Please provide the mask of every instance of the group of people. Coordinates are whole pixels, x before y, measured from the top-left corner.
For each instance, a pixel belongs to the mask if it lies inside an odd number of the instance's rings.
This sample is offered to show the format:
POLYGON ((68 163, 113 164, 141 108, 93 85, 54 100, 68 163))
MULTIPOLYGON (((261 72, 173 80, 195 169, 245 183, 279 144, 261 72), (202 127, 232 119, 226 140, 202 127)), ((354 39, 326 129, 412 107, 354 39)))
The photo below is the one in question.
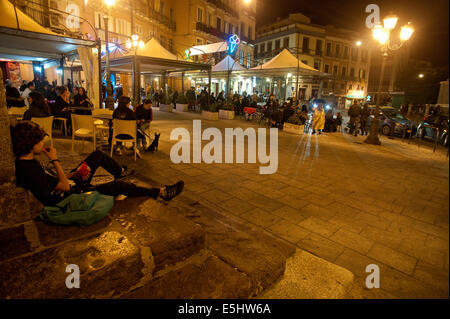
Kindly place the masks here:
POLYGON ((359 130, 361 133, 361 135, 368 135, 367 125, 369 117, 371 113, 368 107, 368 104, 364 104, 363 108, 359 103, 355 101, 350 107, 348 111, 348 116, 350 117, 349 126, 349 133, 357 136, 359 130))

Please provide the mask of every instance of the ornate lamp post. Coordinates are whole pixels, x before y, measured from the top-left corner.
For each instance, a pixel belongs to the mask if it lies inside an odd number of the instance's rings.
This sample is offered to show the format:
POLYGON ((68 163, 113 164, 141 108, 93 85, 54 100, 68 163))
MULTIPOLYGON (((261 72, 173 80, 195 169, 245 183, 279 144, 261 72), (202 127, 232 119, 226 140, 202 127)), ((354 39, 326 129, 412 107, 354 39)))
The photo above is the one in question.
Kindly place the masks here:
MULTIPOLYGON (((373 37, 375 40, 379 42, 382 55, 382 62, 378 88, 378 93, 376 101, 376 109, 374 117, 372 121, 369 135, 365 141, 365 143, 376 145, 380 145, 381 143, 378 136, 379 122, 379 114, 380 110, 379 108, 381 101, 381 94, 382 86, 385 70, 386 59, 390 51, 393 52, 401 48, 410 38, 413 34, 414 30, 410 23, 407 24, 402 27, 399 35, 399 39, 391 39, 392 32, 395 28, 398 21, 398 17, 394 15, 389 15, 383 20, 384 26, 380 24, 374 27, 372 31, 373 37)), ((393 126, 390 131, 395 129, 393 126)))
POLYGON ((115 5, 115 0, 104 0, 107 8, 107 14, 104 15, 105 35, 105 43, 106 53, 105 57, 106 67, 106 91, 105 108, 112 110, 114 109, 113 87, 112 87, 110 71, 109 54, 109 33, 108 26, 109 28, 108 17, 110 12, 110 8, 115 5))

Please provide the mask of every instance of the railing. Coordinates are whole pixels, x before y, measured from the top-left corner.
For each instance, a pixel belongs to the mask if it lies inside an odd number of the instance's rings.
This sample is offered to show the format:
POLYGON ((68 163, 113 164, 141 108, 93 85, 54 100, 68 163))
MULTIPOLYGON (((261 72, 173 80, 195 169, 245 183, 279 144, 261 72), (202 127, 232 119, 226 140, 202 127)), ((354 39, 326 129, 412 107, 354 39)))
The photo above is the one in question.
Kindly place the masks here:
POLYGON ((218 8, 223 10, 231 15, 235 17, 239 17, 239 16, 238 12, 234 10, 230 7, 224 3, 220 0, 205 0, 208 2, 215 5, 218 8))
POLYGON ((155 20, 169 28, 170 30, 175 31, 176 31, 176 22, 170 19, 169 17, 165 16, 151 8, 148 8, 147 13, 138 9, 134 10, 142 15, 155 20))
POLYGON ((207 25, 201 22, 197 22, 196 25, 196 30, 199 31, 207 33, 222 39, 227 40, 230 36, 231 34, 224 32, 220 31, 217 29, 213 27, 207 25))

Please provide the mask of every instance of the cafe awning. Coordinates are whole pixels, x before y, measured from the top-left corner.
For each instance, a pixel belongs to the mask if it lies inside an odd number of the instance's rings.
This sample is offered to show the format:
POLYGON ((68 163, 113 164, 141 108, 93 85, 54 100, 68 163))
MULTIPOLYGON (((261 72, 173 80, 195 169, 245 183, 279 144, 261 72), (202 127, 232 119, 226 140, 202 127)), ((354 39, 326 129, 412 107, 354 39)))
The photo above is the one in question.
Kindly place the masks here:
POLYGON ((51 59, 59 59, 63 56, 75 52, 78 47, 83 46, 93 47, 96 46, 96 42, 88 40, 76 39, 59 35, 43 27, 7 0, 0 0, 0 58, 5 59, 32 61, 45 61, 51 59))

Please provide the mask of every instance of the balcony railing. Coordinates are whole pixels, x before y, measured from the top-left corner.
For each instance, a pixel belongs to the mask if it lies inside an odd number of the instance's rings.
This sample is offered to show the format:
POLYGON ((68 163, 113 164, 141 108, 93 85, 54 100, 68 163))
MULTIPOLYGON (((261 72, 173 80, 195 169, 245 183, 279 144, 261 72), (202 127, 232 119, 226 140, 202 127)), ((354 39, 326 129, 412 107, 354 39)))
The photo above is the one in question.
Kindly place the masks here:
POLYGON ((220 31, 217 29, 200 22, 197 22, 196 25, 196 30, 199 31, 204 32, 222 39, 227 40, 231 34, 224 32, 220 31))
POLYGON ((170 19, 169 17, 165 16, 151 8, 148 8, 147 13, 137 9, 136 12, 140 13, 140 14, 149 18, 155 20, 164 25, 168 28, 173 31, 176 31, 176 22, 170 19))
POLYGON ((224 3, 220 0, 208 0, 206 1, 214 5, 218 8, 223 10, 231 15, 235 17, 239 17, 239 16, 238 12, 233 9, 224 3))

